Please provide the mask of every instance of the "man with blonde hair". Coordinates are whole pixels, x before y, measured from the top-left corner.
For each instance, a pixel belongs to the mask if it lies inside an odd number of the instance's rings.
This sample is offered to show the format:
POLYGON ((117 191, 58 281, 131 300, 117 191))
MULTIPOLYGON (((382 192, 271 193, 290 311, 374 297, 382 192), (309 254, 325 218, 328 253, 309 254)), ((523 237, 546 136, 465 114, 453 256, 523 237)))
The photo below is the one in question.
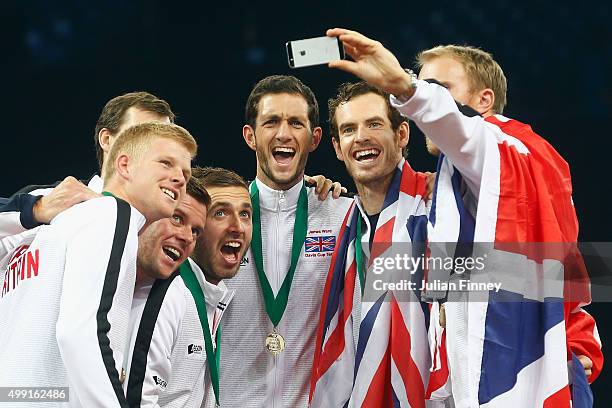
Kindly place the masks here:
POLYGON ((3 284, 0 302, 0 359, 3 363, 0 372, 0 387, 70 387, 62 401, 70 401, 71 406, 127 407, 121 384, 123 373, 123 354, 127 344, 129 314, 135 283, 138 236, 143 227, 161 218, 170 217, 185 194, 185 185, 190 176, 190 164, 198 146, 188 131, 176 125, 147 123, 133 127, 119 135, 106 163, 103 197, 93 199, 71 207, 54 218, 51 224, 21 235, 18 241, 3 240, 3 247, 11 250, 2 262, 3 284))
MULTIPOLYGON (((477 112, 485 117, 497 114, 502 114, 507 102, 507 81, 502 69, 489 52, 470 46, 443 45, 419 52, 417 56, 417 67, 422 70, 425 65, 442 63, 449 74, 445 75, 442 79, 434 78, 450 91, 454 99, 467 106, 474 106, 477 111, 479 106, 481 111, 477 112), (476 100, 480 96, 483 101, 476 100)), ((435 155, 439 155, 439 149, 426 137, 428 151, 435 155)))
MULTIPOLYGON (((530 134, 540 139, 527 125, 517 126, 519 122, 501 116, 507 103, 507 81, 503 70, 490 53, 472 46, 442 45, 420 52, 417 56, 417 64, 420 69, 420 77, 435 79, 448 89, 455 100, 474 110, 480 115, 492 123, 507 123, 506 128, 515 127, 509 131, 521 132, 525 137, 530 134)), ((566 304, 565 329, 569 350, 575 354, 582 365, 589 382, 593 382, 600 374, 604 362, 595 322, 592 316, 578 306, 575 299, 568 299, 572 301, 566 304)), ((577 221, 571 199, 571 184, 563 187, 559 203, 566 206, 569 204, 567 220, 559 219, 559 228, 563 231, 564 239, 575 243, 577 239, 577 221)), ((430 387, 430 392, 434 399, 437 395, 440 399, 450 391, 450 377, 445 370, 438 370, 430 387)), ((439 157, 441 150, 426 136, 428 152, 439 157)), ((566 167, 564 160, 553 150, 550 158, 560 160, 566 167)))

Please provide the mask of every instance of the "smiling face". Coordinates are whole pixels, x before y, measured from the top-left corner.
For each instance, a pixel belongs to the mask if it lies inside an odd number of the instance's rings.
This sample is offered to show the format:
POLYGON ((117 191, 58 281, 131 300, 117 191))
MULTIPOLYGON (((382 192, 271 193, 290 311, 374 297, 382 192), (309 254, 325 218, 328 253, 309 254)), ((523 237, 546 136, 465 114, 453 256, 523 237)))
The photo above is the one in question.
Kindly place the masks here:
POLYGON ((203 233, 207 213, 205 205, 191 196, 187 194, 170 218, 163 218, 147 226, 139 236, 138 257, 138 269, 137 280, 148 279, 167 279, 192 252, 196 241, 203 233))
POLYGON ((237 272, 241 261, 250 244, 252 235, 252 207, 249 193, 246 188, 237 186, 210 186, 206 188, 211 198, 211 205, 207 217, 205 226, 206 232, 198 239, 192 258, 202 269, 207 280, 215 285, 221 280, 233 277, 237 272))
POLYGON ((147 221, 151 222, 171 216, 180 201, 186 196, 186 182, 189 178, 191 173, 191 155, 187 149, 176 141, 165 138, 156 138, 151 143, 140 155, 132 156, 131 161, 128 157, 127 167, 130 179, 125 188, 130 203, 144 215, 147 221))
POLYGON ((348 172, 358 186, 370 186, 386 179, 393 171, 402 157, 402 149, 408 144, 408 125, 404 121, 394 132, 389 117, 385 99, 380 95, 372 93, 367 93, 355 97, 338 105, 334 116, 334 120, 338 130, 338 140, 332 139, 338 159, 344 162, 348 172))
POLYGON ((308 104, 302 96, 297 94, 281 93, 264 95, 259 101, 255 128, 245 124, 243 131, 243 135, 250 148, 256 152, 257 162, 257 177, 269 187, 279 190, 286 190, 302 180, 307 159, 309 153, 316 149, 321 139, 321 128, 317 127, 312 130, 308 117, 308 104))

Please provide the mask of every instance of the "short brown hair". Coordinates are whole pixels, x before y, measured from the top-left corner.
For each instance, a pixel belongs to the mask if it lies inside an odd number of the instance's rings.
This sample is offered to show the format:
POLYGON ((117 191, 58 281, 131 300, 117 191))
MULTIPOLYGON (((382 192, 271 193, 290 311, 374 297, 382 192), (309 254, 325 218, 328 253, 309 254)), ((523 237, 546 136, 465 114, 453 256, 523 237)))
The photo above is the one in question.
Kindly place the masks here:
POLYGON ((103 159, 103 151, 99 144, 98 136, 100 131, 106 127, 114 136, 123 123, 125 118, 125 114, 129 108, 135 107, 144 111, 156 113, 169 118, 171 123, 174 123, 175 115, 172 111, 168 102, 149 93, 141 91, 142 92, 133 92, 118 96, 107 102, 102 111, 98 119, 95 127, 94 140, 96 148, 96 152, 100 170, 102 171, 103 159))
POLYGON ((176 141, 187 149, 193 159, 197 152, 197 143, 190 133, 186 129, 174 124, 150 123, 144 123, 128 128, 119 134, 110 151, 108 159, 103 170, 103 179, 108 180, 114 173, 114 163, 121 153, 128 153, 132 157, 140 157, 144 148, 157 138, 163 138, 176 141))
POLYGON ((204 188, 217 187, 228 187, 233 186, 245 188, 247 190, 249 189, 248 185, 242 177, 233 171, 227 169, 216 167, 196 167, 198 166, 192 168, 192 179, 196 179, 201 183, 204 188))
POLYGON ((294 76, 280 75, 273 75, 260 80, 255 86, 248 97, 245 109, 245 123, 255 129, 256 127, 256 120, 258 113, 259 102, 263 96, 270 94, 280 94, 285 93, 298 95, 303 97, 307 103, 308 107, 308 117, 310 124, 310 131, 314 130, 314 128, 319 126, 319 107, 315 96, 311 89, 294 76))
POLYGON ((202 184, 198 178, 191 177, 187 183, 186 188, 187 195, 191 196, 197 201, 206 206, 207 210, 209 207, 210 209, 211 199, 208 193, 205 188, 202 184))
POLYGON ((364 81, 355 83, 344 83, 339 86, 336 96, 329 99, 328 104, 329 118, 330 134, 334 139, 339 140, 339 136, 338 127, 335 118, 336 111, 339 105, 347 102, 359 96, 371 93, 379 95, 385 100, 389 119, 393 130, 396 131, 402 123, 408 121, 397 110, 390 105, 389 94, 375 87, 364 81))
POLYGON ((419 69, 427 62, 439 57, 446 56, 454 59, 461 63, 468 77, 471 92, 473 92, 488 88, 493 90, 495 97, 494 103, 492 108, 495 113, 502 114, 507 102, 507 81, 502 69, 498 63, 493 58, 492 54, 472 46, 444 45, 439 46, 420 52, 417 56, 417 64, 419 69))

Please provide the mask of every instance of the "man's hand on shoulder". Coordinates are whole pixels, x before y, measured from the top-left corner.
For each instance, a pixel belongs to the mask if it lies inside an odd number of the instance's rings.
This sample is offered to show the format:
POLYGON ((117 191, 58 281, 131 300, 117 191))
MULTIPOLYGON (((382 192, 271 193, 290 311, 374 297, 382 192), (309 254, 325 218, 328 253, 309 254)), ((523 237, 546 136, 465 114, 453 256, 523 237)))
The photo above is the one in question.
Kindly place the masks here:
POLYGON ((33 214, 36 222, 48 224, 56 216, 61 212, 77 204, 90 199, 101 196, 101 195, 94 192, 75 178, 69 175, 48 194, 36 202, 33 208, 33 214))
POLYGON ((332 192, 332 197, 335 199, 339 198, 342 193, 347 193, 347 189, 340 184, 339 182, 335 182, 327 178, 323 175, 309 176, 305 175, 304 177, 305 183, 311 185, 316 184, 315 191, 317 193, 319 201, 324 201, 327 197, 331 189, 332 192))

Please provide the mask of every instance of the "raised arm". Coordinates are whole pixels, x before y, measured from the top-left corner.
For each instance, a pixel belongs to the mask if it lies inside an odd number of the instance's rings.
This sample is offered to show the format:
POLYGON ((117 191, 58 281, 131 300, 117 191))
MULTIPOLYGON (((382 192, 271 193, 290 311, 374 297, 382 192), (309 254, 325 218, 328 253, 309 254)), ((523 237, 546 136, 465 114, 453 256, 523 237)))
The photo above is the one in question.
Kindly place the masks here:
POLYGON ((415 79, 403 69, 396 57, 379 42, 368 38, 357 32, 338 28, 327 30, 327 36, 337 36, 343 43, 346 51, 355 61, 345 60, 333 61, 329 63, 330 67, 340 69, 353 74, 392 95, 392 104, 405 116, 414 121, 417 125, 451 161, 459 170, 471 189, 478 194, 484 158, 490 148, 495 147, 502 134, 500 129, 486 122, 472 110, 457 104, 448 91, 440 85, 415 79))

